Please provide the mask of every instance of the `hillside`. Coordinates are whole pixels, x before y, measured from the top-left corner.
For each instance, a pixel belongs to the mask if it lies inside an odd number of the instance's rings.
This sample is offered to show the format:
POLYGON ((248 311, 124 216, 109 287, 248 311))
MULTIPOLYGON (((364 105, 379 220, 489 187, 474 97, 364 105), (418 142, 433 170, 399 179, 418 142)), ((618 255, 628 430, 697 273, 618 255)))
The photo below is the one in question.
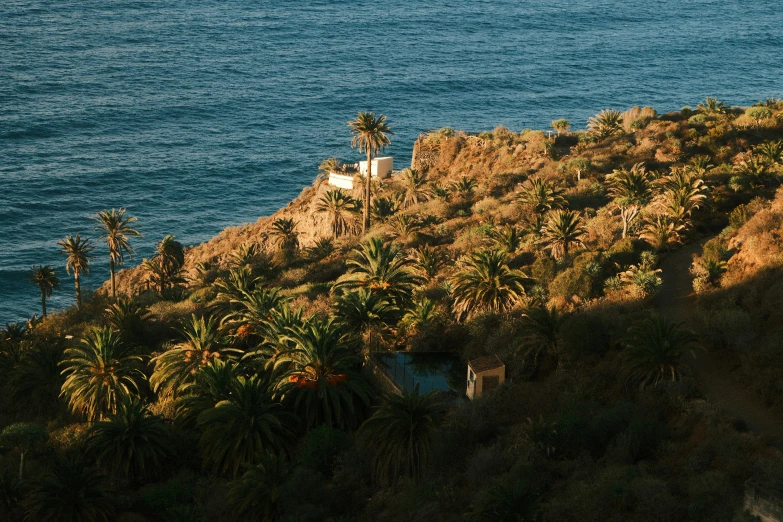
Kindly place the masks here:
MULTIPOLYGON (((783 254, 783 101, 769 100, 751 108, 730 108, 709 97, 701 106, 661 115, 650 108, 600 112, 583 131, 572 132, 564 120, 553 121, 554 132, 504 129, 472 134, 447 128, 421 135, 414 146, 413 168, 373 185, 370 231, 360 234, 361 193, 336 190, 321 176, 285 208, 252 224, 227 229, 210 241, 188 249, 166 241, 145 265, 119 272, 116 299, 108 283, 84 303, 35 324, 5 328, 0 347, 0 429, 28 422, 46 433, 29 451, 28 482, 0 481, 0 513, 14 520, 35 512, 48 483, 64 483, 61 459, 81 454, 77 468, 119 495, 93 493, 118 520, 450 521, 463 520, 752 521, 744 503, 746 481, 773 484, 782 464, 778 432, 767 429, 783 419, 780 373, 780 270, 783 254), (449 356, 457 369, 447 376, 452 395, 410 389, 389 395, 377 369, 379 357, 394 354, 449 356), (463 398, 467 362, 494 355, 505 365, 505 382, 472 401, 463 398), (134 458, 112 434, 132 437, 134 421, 153 431, 134 458), (726 401, 736 390, 753 409, 753 417, 726 401)), ((1 468, 14 474, 22 447, 0 434, 6 453, 1 468)), ((436 372, 424 363, 409 370, 425 379, 436 372)))

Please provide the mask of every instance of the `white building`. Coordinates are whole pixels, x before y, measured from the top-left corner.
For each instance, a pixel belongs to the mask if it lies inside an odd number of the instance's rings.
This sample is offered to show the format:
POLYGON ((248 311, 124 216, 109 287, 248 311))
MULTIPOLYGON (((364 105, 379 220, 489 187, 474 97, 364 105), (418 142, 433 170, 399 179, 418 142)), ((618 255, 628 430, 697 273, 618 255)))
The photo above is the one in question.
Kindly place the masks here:
MULTIPOLYGON (((393 169, 393 157, 380 157, 372 159, 371 173, 373 178, 387 179, 391 174, 393 169)), ((329 177, 329 185, 335 186, 344 189, 349 190, 353 190, 353 183, 354 175, 350 174, 335 172, 330 172, 329 177)), ((358 162, 359 174, 366 174, 367 168, 367 160, 358 162)))

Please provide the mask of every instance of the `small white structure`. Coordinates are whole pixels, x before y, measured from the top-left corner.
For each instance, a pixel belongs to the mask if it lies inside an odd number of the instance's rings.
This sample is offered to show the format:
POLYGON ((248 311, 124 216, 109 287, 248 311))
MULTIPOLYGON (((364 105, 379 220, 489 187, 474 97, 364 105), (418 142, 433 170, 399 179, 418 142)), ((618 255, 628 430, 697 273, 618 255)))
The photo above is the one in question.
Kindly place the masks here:
POLYGON ((505 381, 505 365, 496 355, 492 355, 469 361, 468 366, 467 391, 466 392, 468 398, 472 400, 480 396, 485 392, 497 387, 505 381))
MULTIPOLYGON (((372 159, 372 165, 371 172, 373 178, 378 178, 383 179, 387 178, 392 174, 393 168, 393 157, 380 157, 372 159)), ((343 172, 330 172, 328 181, 329 185, 348 190, 353 190, 354 186, 354 174, 343 172)), ((358 164, 358 173, 365 174, 367 170, 367 161, 360 161, 358 164)))
MULTIPOLYGON (((389 156, 387 157, 377 157, 372 160, 372 169, 371 167, 372 177, 383 179, 387 178, 391 175, 393 168, 393 157, 389 156)), ((367 161, 359 161, 359 172, 362 174, 366 174, 367 168, 367 161)))

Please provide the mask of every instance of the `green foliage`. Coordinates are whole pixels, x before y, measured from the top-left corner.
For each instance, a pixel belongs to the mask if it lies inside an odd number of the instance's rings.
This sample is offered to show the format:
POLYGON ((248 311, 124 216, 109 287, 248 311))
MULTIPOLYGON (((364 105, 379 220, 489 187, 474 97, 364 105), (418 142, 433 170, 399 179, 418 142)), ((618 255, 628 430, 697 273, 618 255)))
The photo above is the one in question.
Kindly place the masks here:
POLYGON ((483 312, 505 312, 515 305, 524 295, 523 281, 527 278, 521 271, 510 269, 506 263, 505 252, 489 249, 482 249, 471 254, 462 260, 462 269, 451 278, 453 302, 453 310, 459 319, 464 319, 483 312))
POLYGON ((621 133, 623 124, 622 115, 619 111, 606 109, 602 111, 598 114, 588 120, 588 128, 600 141, 613 135, 621 133))
POLYGON ((0 433, 0 445, 12 448, 20 452, 21 456, 19 474, 19 479, 23 479, 24 463, 25 454, 48 440, 48 433, 44 428, 34 423, 17 423, 6 427, 0 433))
POLYGON ((549 249, 555 259, 563 259, 568 257, 569 251, 572 246, 577 246, 583 244, 581 239, 586 233, 580 213, 570 210, 553 210, 547 214, 547 218, 544 226, 541 230, 541 238, 539 242, 549 249))
POLYGON ((297 448, 296 457, 297 462, 306 467, 316 471, 327 477, 331 476, 337 459, 341 453, 352 447, 354 439, 350 433, 325 426, 321 426, 308 432, 301 440, 297 448))
POLYGON ((117 334, 107 327, 102 328, 94 327, 86 334, 80 345, 66 349, 61 365, 66 379, 62 387, 62 395, 67 398, 72 412, 86 416, 88 420, 94 420, 110 413, 116 413, 118 404, 139 393, 139 383, 145 379, 144 375, 139 369, 141 357, 129 355, 129 349, 117 334))
POLYGON ((532 494, 529 487, 521 481, 501 483, 478 495, 473 505, 471 520, 493 522, 522 522, 535 520, 537 509, 537 501, 536 496, 532 494))
POLYGON ((237 480, 231 483, 228 493, 228 502, 231 506, 234 514, 237 518, 251 522, 268 522, 280 520, 282 515, 281 494, 280 489, 287 477, 288 471, 284 461, 279 456, 264 455, 258 464, 248 470, 237 480))
POLYGON ((137 399, 128 398, 123 400, 117 407, 117 413, 109 415, 107 419, 99 422, 91 426, 88 437, 88 451, 93 455, 100 466, 109 471, 112 476, 137 480, 146 479, 155 477, 167 455, 170 453, 168 428, 163 419, 150 413, 149 408, 137 399))
POLYGON ((626 346, 625 355, 629 381, 638 385, 642 389, 650 386, 654 387, 666 382, 673 382, 681 379, 686 367, 685 356, 689 354, 695 356, 694 350, 697 346, 697 338, 693 333, 682 328, 682 323, 676 323, 662 317, 654 317, 646 319, 629 329, 625 342, 626 346))
POLYGON ((381 484, 394 484, 404 478, 417 479, 426 467, 430 452, 430 447, 436 430, 445 413, 443 404, 438 401, 435 392, 421 395, 417 386, 412 393, 406 390, 402 395, 393 394, 385 396, 373 414, 360 428, 357 435, 361 445, 370 456, 375 480, 381 484))

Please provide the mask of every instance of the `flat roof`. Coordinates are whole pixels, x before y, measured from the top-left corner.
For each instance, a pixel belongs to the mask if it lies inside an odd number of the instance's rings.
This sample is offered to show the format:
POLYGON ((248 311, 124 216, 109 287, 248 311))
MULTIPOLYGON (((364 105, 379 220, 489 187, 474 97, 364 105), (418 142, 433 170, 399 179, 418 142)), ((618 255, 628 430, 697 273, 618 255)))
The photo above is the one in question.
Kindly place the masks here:
POLYGON ((506 366, 497 355, 491 355, 469 361, 468 365, 475 373, 479 373, 506 366))

